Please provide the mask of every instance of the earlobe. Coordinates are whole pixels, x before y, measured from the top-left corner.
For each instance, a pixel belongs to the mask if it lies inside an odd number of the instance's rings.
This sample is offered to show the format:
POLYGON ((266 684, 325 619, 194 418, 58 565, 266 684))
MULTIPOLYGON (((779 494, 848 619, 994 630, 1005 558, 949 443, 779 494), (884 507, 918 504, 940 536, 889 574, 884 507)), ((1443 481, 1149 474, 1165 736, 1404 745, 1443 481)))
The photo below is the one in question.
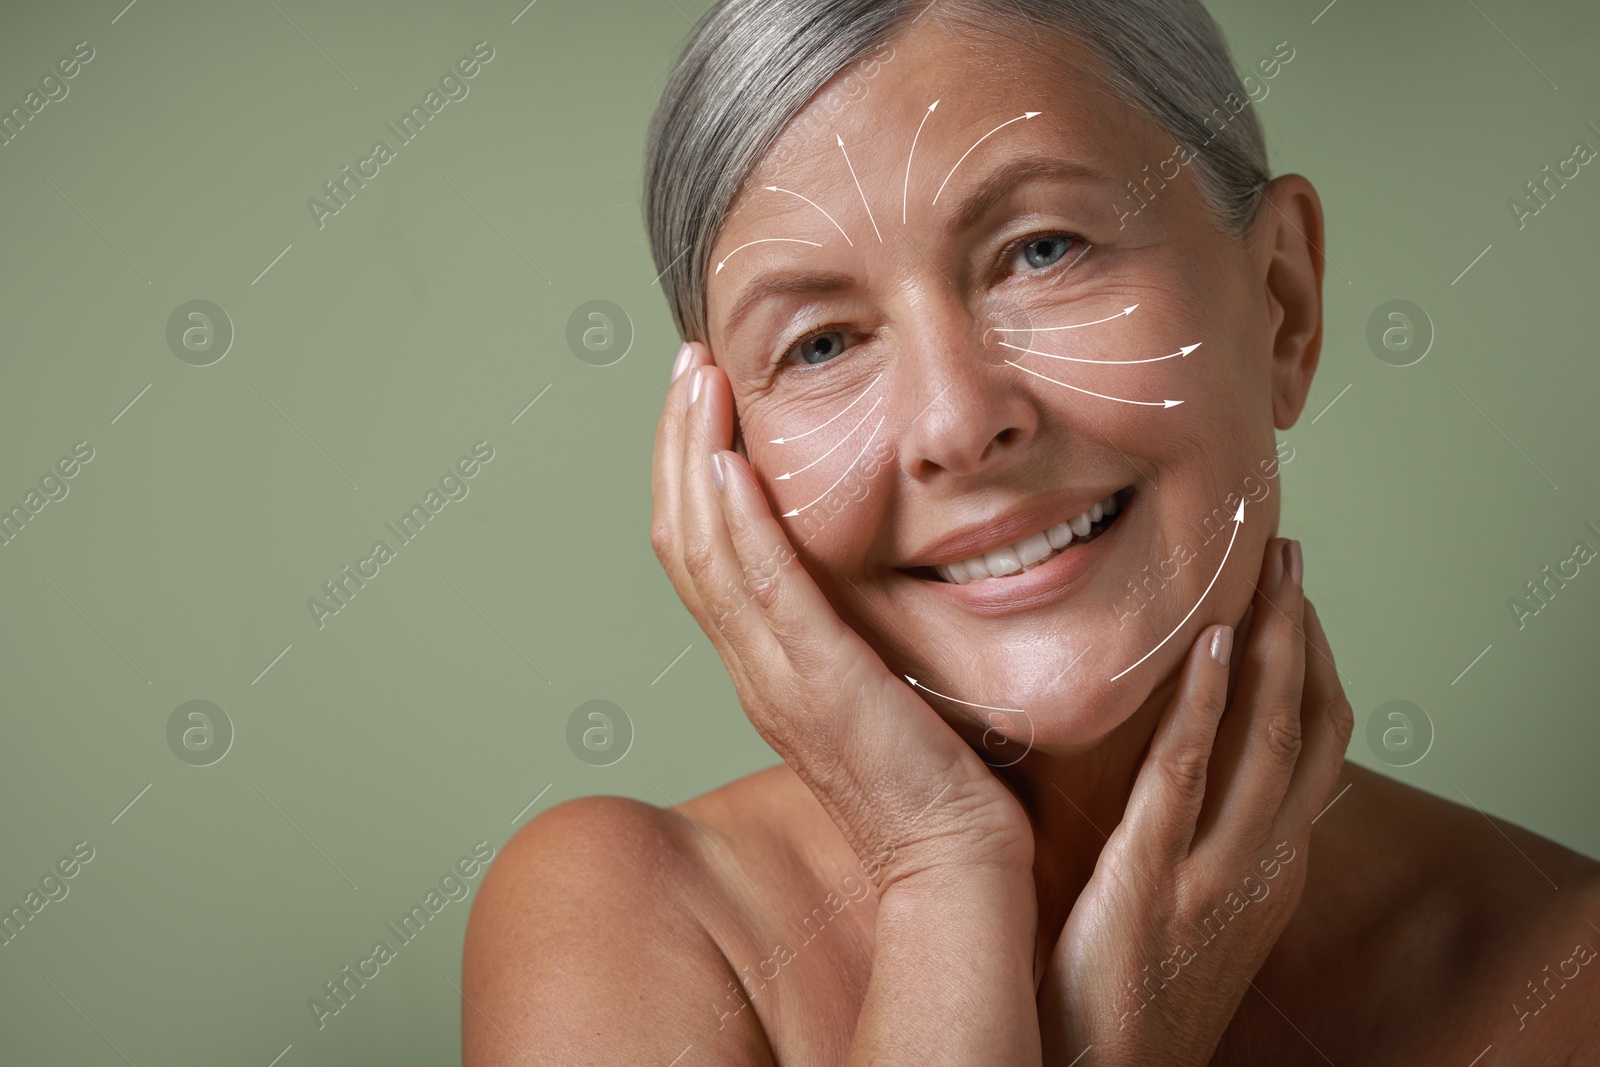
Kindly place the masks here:
POLYGON ((1265 285, 1272 319, 1271 358, 1273 418, 1276 428, 1283 431, 1295 425, 1304 407, 1319 359, 1322 339, 1323 225, 1321 202, 1312 184, 1299 174, 1276 177, 1264 190, 1261 208, 1269 217, 1257 220, 1266 224, 1267 254, 1265 285))

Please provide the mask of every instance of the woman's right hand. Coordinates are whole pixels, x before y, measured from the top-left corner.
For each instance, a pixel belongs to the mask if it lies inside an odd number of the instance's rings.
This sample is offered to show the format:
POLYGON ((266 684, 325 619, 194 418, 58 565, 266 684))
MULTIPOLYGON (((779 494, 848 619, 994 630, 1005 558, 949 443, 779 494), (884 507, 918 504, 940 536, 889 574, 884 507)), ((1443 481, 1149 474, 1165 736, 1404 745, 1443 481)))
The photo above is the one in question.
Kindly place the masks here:
POLYGON ((692 343, 676 367, 657 432, 653 468, 652 544, 680 597, 720 652, 750 722, 810 788, 879 884, 880 894, 919 883, 947 893, 951 878, 975 877, 1027 889, 1030 906, 1034 840, 1029 819, 1018 801, 971 748, 837 613, 799 561, 747 461, 731 449, 734 413, 730 383, 702 343, 692 343), (720 463, 723 486, 714 484, 713 457, 720 463))

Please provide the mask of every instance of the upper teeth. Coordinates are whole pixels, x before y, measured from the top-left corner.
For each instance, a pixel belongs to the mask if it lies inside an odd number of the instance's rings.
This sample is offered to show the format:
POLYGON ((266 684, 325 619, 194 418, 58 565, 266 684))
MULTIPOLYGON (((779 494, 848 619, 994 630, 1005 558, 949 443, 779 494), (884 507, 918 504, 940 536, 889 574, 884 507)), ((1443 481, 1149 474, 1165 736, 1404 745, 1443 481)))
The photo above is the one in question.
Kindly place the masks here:
POLYGON ((957 584, 1020 572, 1038 565, 1067 547, 1075 537, 1082 540, 1088 536, 1092 524, 1118 511, 1114 494, 1096 503, 1087 511, 1013 544, 959 562, 937 565, 933 567, 945 581, 957 584))

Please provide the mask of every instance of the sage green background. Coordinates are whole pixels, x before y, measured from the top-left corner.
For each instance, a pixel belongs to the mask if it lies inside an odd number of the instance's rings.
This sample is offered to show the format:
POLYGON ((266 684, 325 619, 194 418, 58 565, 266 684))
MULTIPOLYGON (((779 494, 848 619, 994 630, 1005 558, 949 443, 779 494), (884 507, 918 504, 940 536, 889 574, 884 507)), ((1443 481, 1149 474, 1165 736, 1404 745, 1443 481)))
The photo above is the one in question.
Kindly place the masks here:
MULTIPOLYGON (((459 952, 470 901, 452 903, 320 1031, 307 1003, 480 839, 497 848, 537 810, 592 792, 677 802, 777 760, 744 719, 717 656, 660 571, 649 543, 651 443, 676 342, 643 237, 639 198, 644 129, 670 63, 702 2, 437 4, 112 2, 8 6, 0 20, 0 104, 9 109, 80 39, 97 54, 16 140, 1 149, 0 505, 10 508, 80 439, 96 456, 0 555, 0 904, 8 911, 77 840, 96 856, 0 955, 0 1061, 75 1065, 443 1063, 458 1057, 459 952), (374 541, 480 439, 495 459, 321 631, 306 602, 374 541), (320 230, 305 203, 376 140, 480 39, 496 51, 469 87, 320 230), (203 369, 179 361, 165 342, 167 317, 192 298, 217 302, 237 330, 227 357, 203 369), (589 699, 614 700, 633 722, 633 747, 612 767, 586 765, 567 746, 568 716, 589 699), (219 703, 237 732, 221 762, 193 768, 168 750, 167 718, 192 698, 219 703), (623 307, 635 336, 625 358, 597 368, 568 349, 568 316, 594 298, 623 307)), ((1242 69, 1286 39, 1297 52, 1260 104, 1275 170, 1311 176, 1329 217, 1324 362, 1283 474, 1284 532, 1305 540, 1307 573, 1358 712, 1352 759, 1382 769, 1363 732, 1373 708, 1399 697, 1424 707, 1438 735, 1422 762, 1387 773, 1600 856, 1596 648, 1600 569, 1591 565, 1520 631, 1507 601, 1599 524, 1595 250, 1600 247, 1600 166, 1591 164, 1519 232, 1506 200, 1582 141, 1600 146, 1600 9, 1590 2, 1234 0, 1213 3, 1242 69), (1391 298, 1421 304, 1438 332, 1425 360, 1396 369, 1367 348, 1367 318, 1391 298)), ((685 1046, 711 1030, 710 1013, 680 1022, 685 1046)))

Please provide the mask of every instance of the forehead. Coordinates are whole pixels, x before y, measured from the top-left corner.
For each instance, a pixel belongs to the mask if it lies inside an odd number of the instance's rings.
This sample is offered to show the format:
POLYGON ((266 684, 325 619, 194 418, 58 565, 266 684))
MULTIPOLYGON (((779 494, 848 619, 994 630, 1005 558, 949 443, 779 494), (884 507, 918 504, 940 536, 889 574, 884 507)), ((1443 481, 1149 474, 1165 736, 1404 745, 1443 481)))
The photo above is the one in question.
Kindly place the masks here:
MULTIPOLYGON (((954 165, 957 156, 997 123, 1032 110, 1048 121, 1005 132, 991 148, 1015 148, 1019 139, 1064 144, 1105 157, 1138 153, 1154 131, 1151 124, 1130 112, 1102 81, 1099 62, 1076 40, 1043 27, 1016 36, 927 16, 835 74, 785 126, 744 183, 731 208, 729 221, 750 208, 764 187, 776 182, 850 182, 836 143, 842 138, 858 177, 866 170, 889 172, 904 164, 915 133, 917 158, 929 167, 954 165), (937 101, 936 115, 927 111, 937 101)), ((966 162, 995 162, 994 154, 980 160, 976 151, 966 162)))
POLYGON ((848 232, 858 245, 875 246, 874 229, 887 241, 901 231, 924 243, 946 227, 964 199, 985 177, 1020 156, 1053 157, 1087 163, 1120 180, 1136 173, 1165 144, 1160 129, 1124 106, 1102 81, 1099 62, 1077 41, 1041 27, 1012 36, 928 16, 837 73, 786 125, 744 183, 716 240, 707 294, 713 329, 725 321, 741 279, 762 263, 797 262, 822 249, 793 241, 800 239, 826 244, 848 232), (735 270, 716 271, 724 255, 735 270), (871 204, 873 227, 862 207, 871 204))

